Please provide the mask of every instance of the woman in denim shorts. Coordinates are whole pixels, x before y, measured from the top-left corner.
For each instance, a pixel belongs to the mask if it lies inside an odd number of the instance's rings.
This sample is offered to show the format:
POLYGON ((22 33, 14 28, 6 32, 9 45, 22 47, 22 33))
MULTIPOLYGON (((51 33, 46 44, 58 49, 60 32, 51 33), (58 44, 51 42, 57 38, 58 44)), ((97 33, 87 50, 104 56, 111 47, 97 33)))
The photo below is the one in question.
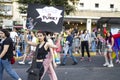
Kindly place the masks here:
POLYGON ((104 50, 105 64, 103 64, 103 66, 112 67, 114 67, 112 58, 111 53, 112 55, 112 48, 114 44, 114 38, 112 36, 111 32, 108 32, 106 36, 106 41, 105 39, 106 43, 106 46, 103 47, 105 47, 104 50))

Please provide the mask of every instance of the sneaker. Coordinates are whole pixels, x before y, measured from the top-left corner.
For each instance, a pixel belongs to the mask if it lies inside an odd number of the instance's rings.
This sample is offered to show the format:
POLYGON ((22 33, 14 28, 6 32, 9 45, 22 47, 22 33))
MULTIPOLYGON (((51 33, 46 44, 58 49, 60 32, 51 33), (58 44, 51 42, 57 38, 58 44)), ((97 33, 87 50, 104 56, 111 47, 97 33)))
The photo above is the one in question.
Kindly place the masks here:
POLYGON ((61 64, 60 60, 59 62, 56 62, 56 64, 61 64))
POLYGON ((79 63, 75 62, 71 65, 75 65, 79 63))
POLYGON ((20 77, 18 80, 22 80, 20 77))
POLYGON ((60 59, 55 59, 55 63, 58 64, 60 64, 60 62, 61 64, 60 59))
POLYGON ((25 64, 25 62, 21 61, 22 62, 17 62, 20 64, 25 64))
POLYGON ((80 60, 80 61, 84 61, 84 60, 83 56, 80 60))
POLYGON ((109 64, 108 67, 114 67, 114 65, 113 64, 109 64))
POLYGON ((32 64, 32 61, 31 61, 29 62, 28 63, 28 64, 32 64))
POLYGON ((118 63, 119 65, 120 61, 118 60, 117 59, 115 63, 118 63))
POLYGON ((108 66, 109 64, 110 63, 107 63, 103 64, 103 66, 108 66))
POLYGON ((91 58, 88 58, 88 61, 91 62, 92 61, 91 58))

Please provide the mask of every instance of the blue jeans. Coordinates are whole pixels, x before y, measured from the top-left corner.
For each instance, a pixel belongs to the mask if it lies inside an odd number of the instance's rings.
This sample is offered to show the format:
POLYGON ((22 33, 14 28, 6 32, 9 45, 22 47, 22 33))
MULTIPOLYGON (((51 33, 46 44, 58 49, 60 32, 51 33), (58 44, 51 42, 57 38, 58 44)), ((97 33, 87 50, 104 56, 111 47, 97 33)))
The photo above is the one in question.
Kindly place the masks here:
POLYGON ((19 78, 18 74, 13 70, 11 65, 10 61, 7 60, 9 59, 4 60, 0 59, 0 80, 3 80, 3 74, 4 68, 8 74, 15 80, 18 80, 19 78))
POLYGON ((92 52, 96 52, 96 43, 97 42, 93 41, 91 43, 91 48, 92 52))
MULTIPOLYGON (((69 52, 68 53, 72 59, 73 61, 77 63, 78 62, 76 58, 73 56, 72 51, 72 47, 73 46, 69 47, 68 51, 65 52, 69 52)), ((64 53, 63 62, 63 64, 66 64, 67 58, 67 53, 64 53)))

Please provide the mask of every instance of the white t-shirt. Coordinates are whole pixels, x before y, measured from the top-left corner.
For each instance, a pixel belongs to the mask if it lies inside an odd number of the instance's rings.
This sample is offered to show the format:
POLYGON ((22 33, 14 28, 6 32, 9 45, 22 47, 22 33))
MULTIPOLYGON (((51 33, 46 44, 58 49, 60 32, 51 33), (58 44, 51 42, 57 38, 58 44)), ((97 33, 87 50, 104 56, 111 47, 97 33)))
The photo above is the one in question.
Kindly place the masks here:
POLYGON ((12 38, 13 42, 16 42, 16 37, 18 37, 18 36, 17 32, 13 32, 15 31, 11 32, 10 33, 10 37, 12 38))
POLYGON ((89 41, 90 39, 90 35, 88 34, 81 34, 80 39, 81 37, 81 41, 89 41))
MULTIPOLYGON (((34 37, 31 39, 33 40, 31 41, 36 43, 37 42, 37 38, 35 37, 34 37)), ((35 46, 31 46, 31 51, 35 51, 36 47, 35 46)))

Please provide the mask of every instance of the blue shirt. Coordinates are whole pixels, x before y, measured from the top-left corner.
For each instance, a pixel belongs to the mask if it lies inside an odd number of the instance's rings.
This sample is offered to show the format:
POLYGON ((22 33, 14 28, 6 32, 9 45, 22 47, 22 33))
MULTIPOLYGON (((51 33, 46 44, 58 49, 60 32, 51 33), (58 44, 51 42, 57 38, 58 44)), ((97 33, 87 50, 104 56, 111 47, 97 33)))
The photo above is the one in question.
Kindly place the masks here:
POLYGON ((69 42, 69 46, 72 46, 73 41, 73 37, 70 35, 69 34, 66 38, 66 42, 67 40, 69 42))

